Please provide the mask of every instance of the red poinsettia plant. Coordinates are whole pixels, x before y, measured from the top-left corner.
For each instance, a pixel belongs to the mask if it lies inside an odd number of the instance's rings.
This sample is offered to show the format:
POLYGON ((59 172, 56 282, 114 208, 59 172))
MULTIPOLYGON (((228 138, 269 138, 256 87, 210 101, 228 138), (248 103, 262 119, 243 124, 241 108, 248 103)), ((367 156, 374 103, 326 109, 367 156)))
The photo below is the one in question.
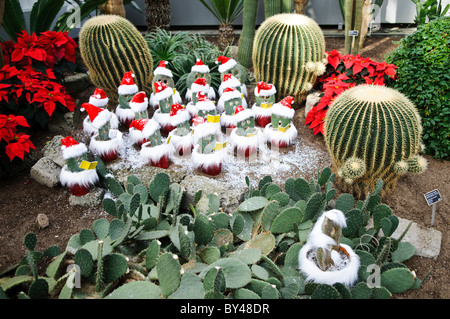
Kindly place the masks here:
POLYGON ((324 121, 328 109, 336 98, 344 91, 359 84, 388 85, 397 79, 396 66, 385 62, 377 62, 370 59, 362 57, 358 54, 354 56, 352 55, 342 55, 335 49, 330 52, 326 52, 328 55, 328 62, 326 72, 317 80, 314 88, 322 92, 319 100, 308 113, 305 122, 313 130, 313 134, 324 134, 324 121))
POLYGON ((1 43, 4 64, 0 71, 0 157, 5 157, 1 154, 6 154, 11 161, 16 157, 23 160, 25 154, 34 146, 30 139, 30 135, 18 131, 29 130, 37 126, 45 127, 50 119, 57 113, 61 114, 75 109, 75 100, 67 93, 66 88, 62 85, 63 73, 66 69, 72 72, 77 71, 83 71, 79 65, 75 63, 77 45, 73 39, 68 36, 68 32, 58 32, 52 31, 42 32, 39 36, 22 31, 15 44, 12 40, 1 43))

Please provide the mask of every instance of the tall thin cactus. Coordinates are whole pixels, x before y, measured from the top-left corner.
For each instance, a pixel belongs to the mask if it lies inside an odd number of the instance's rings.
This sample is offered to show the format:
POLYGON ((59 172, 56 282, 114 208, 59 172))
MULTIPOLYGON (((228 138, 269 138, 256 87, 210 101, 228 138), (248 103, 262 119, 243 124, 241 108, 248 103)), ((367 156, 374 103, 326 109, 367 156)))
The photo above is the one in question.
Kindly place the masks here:
POLYGON ((240 64, 247 68, 251 67, 252 61, 252 55, 253 43, 255 32, 255 28, 256 20, 258 5, 258 0, 244 0, 243 15, 243 26, 240 38, 239 37, 238 59, 240 64))
POLYGON ((364 2, 364 0, 346 0, 344 8, 345 8, 345 54, 351 54, 355 55, 358 53, 361 34, 362 17, 362 13, 364 2), (349 30, 354 30, 358 31, 358 35, 354 37, 349 35, 349 30))

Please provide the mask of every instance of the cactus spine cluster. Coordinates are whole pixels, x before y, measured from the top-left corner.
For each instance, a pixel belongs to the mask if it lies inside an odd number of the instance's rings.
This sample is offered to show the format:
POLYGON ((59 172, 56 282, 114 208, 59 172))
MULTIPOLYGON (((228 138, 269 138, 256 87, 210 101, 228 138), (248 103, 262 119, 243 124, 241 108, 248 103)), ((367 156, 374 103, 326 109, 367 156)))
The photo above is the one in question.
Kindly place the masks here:
POLYGON ((139 88, 144 91, 151 92, 151 86, 153 75, 153 63, 151 54, 147 46, 144 38, 132 23, 122 17, 114 15, 102 15, 90 19, 83 26, 80 32, 79 43, 81 55, 89 71, 90 77, 93 83, 98 87, 104 89, 108 97, 117 100, 117 89, 125 72, 132 71, 135 75, 135 81, 139 88))
POLYGON ((277 14, 265 20, 256 33, 254 41, 252 59, 255 72, 255 77, 257 82, 262 81, 269 83, 273 83, 277 89, 277 99, 290 95, 295 97, 295 103, 300 103, 306 99, 306 94, 310 90, 318 75, 323 74, 325 70, 324 59, 324 55, 325 45, 323 33, 317 23, 313 20, 303 15, 286 13, 287 14, 277 14))
POLYGON ((393 89, 382 86, 370 85, 360 85, 346 91, 339 96, 329 110, 325 119, 325 140, 340 181, 345 189, 358 195, 362 195, 373 190, 378 179, 382 179, 387 191, 393 188, 399 176, 407 172, 419 173, 426 169, 426 160, 421 156, 417 155, 421 147, 421 120, 415 106, 401 93, 393 89))

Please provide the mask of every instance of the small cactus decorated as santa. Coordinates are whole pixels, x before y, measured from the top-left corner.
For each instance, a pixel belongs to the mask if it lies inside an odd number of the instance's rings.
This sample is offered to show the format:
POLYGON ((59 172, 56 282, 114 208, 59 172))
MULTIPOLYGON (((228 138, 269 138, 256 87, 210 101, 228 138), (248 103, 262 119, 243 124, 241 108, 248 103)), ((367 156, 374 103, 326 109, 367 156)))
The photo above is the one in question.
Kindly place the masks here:
POLYGON ((131 109, 135 114, 135 119, 145 119, 149 117, 148 112, 148 99, 146 94, 145 91, 141 91, 137 93, 133 96, 133 97, 129 104, 129 105, 131 109))
POLYGON ((70 136, 65 137, 67 138, 61 139, 62 148, 62 155, 66 162, 61 171, 60 176, 60 182, 63 187, 68 187, 72 195, 77 196, 81 196, 85 195, 90 191, 90 187, 96 184, 99 179, 96 169, 96 162, 89 162, 87 156, 87 146, 83 143, 79 143, 70 136))
POLYGON ((191 71, 186 79, 187 89, 185 97, 187 101, 192 101, 192 92, 191 88, 193 84, 196 80, 200 78, 204 78, 209 87, 209 89, 205 93, 210 100, 215 100, 216 96, 215 90, 211 85, 211 80, 210 69, 207 64, 206 66, 201 59, 196 59, 196 65, 192 66, 191 71))
POLYGON ((131 143, 131 144, 140 146, 144 143, 148 142, 150 137, 156 129, 152 127, 158 123, 154 121, 150 121, 147 117, 146 119, 139 119, 132 121, 129 128, 129 132, 128 137, 131 143))
POLYGON ((272 107, 275 102, 275 98, 276 90, 275 85, 266 83, 263 81, 257 83, 257 85, 254 90, 255 99, 255 103, 252 107, 252 110, 255 112, 256 118, 255 118, 257 126, 264 128, 267 124, 271 123, 272 107))
POLYGON ((122 145, 122 133, 116 129, 111 129, 111 122, 112 114, 109 110, 97 107, 89 103, 83 103, 80 110, 87 112, 91 122, 98 132, 91 137, 89 148, 90 151, 98 156, 105 162, 113 161, 118 157, 118 153, 122 145))
POLYGON ((219 56, 215 63, 219 65, 218 69, 221 76, 221 81, 224 81, 224 75, 230 73, 241 82, 241 88, 240 92, 244 94, 245 97, 247 97, 247 89, 245 83, 244 83, 247 77, 247 71, 245 67, 244 67, 235 60, 231 58, 223 56, 219 56))
POLYGON ((145 125, 146 132, 148 136, 146 140, 149 140, 141 145, 140 155, 143 160, 150 165, 156 167, 164 168, 164 169, 169 167, 171 157, 174 151, 173 145, 167 142, 163 142, 160 130, 160 126, 154 119, 150 119, 145 125))
MULTIPOLYGON (((156 82, 160 82, 164 83, 173 90, 173 103, 182 103, 181 97, 178 91, 176 90, 175 85, 173 78, 173 74, 171 70, 167 68, 168 62, 163 60, 158 63, 158 65, 153 72, 154 77, 153 80, 153 86, 156 82)), ((152 92, 150 96, 150 105, 153 109, 157 109, 160 107, 158 99, 156 97, 156 92, 152 92)), ((170 108, 171 103, 168 107, 170 108)))
MULTIPOLYGON (((104 90, 97 87, 94 92, 89 99, 89 103, 95 106, 102 108, 106 108, 109 100, 104 90)), ((99 131, 92 124, 88 115, 83 121, 83 130, 87 135, 91 136, 97 133, 99 131)), ((111 118, 110 123, 112 129, 118 129, 119 123, 116 115, 112 114, 111 118)))
POLYGON ((272 144, 272 147, 283 148, 290 147, 297 136, 297 130, 292 122, 295 112, 291 105, 294 100, 293 96, 287 96, 282 100, 272 106, 271 123, 267 124, 264 129, 264 134, 268 143, 272 144))
POLYGON ((301 273, 306 276, 306 280, 320 284, 333 285, 336 283, 340 283, 350 287, 357 281, 360 262, 358 255, 354 252, 350 246, 341 243, 342 233, 342 229, 346 227, 346 216, 339 210, 334 209, 324 212, 318 219, 310 233, 306 243, 299 252, 299 268, 301 273))
POLYGON ((190 101, 186 106, 186 108, 192 118, 198 115, 198 110, 197 105, 199 94, 200 92, 204 95, 200 95, 201 96, 207 96, 208 93, 207 93, 210 87, 205 78, 198 78, 192 83, 190 91, 191 95, 191 97, 190 101))
POLYGON ((171 125, 170 115, 171 105, 174 104, 174 94, 173 89, 163 82, 159 81, 154 83, 154 89, 155 99, 158 101, 159 105, 158 109, 154 112, 153 119, 160 124, 163 133, 167 134, 175 128, 175 127, 171 125))
POLYGON ((169 133, 168 140, 173 146, 176 152, 181 156, 191 153, 194 146, 193 135, 190 126, 190 116, 188 112, 182 105, 178 104, 172 104, 170 115, 171 119, 171 125, 177 127, 169 133))
POLYGON ((213 123, 209 123, 205 118, 199 116, 194 118, 193 117, 194 143, 194 148, 192 152, 191 161, 194 167, 201 170, 204 173, 208 175, 215 176, 221 173, 223 160, 226 153, 226 143, 219 142, 220 134, 217 130, 217 128, 213 123))
POLYGON ((237 126, 230 134, 230 139, 233 149, 236 149, 238 157, 242 157, 246 158, 256 154, 256 152, 264 146, 265 141, 263 133, 260 129, 255 127, 255 116, 254 112, 250 109, 245 109, 241 106, 236 107, 235 115, 237 126))
MULTIPOLYGON (((227 88, 233 88, 240 92, 241 94, 241 105, 245 108, 247 108, 247 103, 244 95, 241 82, 234 76, 230 73, 226 73, 228 74, 224 74, 223 79, 219 87, 219 94, 221 98, 223 94, 223 91, 227 88)), ((219 97, 219 101, 220 103, 220 99, 219 97)), ((223 106, 221 103, 221 107, 223 106)))
POLYGON ((130 123, 135 119, 135 112, 131 109, 129 104, 135 94, 139 92, 138 86, 134 81, 135 74, 130 71, 124 73, 124 75, 118 89, 119 100, 119 104, 116 108, 115 114, 119 120, 124 126, 129 127, 130 123))
POLYGON ((233 129, 237 127, 237 124, 235 116, 236 107, 242 106, 242 94, 237 89, 233 88, 225 88, 223 93, 218 102, 217 108, 219 113, 221 113, 221 126, 225 127, 225 129, 233 129))

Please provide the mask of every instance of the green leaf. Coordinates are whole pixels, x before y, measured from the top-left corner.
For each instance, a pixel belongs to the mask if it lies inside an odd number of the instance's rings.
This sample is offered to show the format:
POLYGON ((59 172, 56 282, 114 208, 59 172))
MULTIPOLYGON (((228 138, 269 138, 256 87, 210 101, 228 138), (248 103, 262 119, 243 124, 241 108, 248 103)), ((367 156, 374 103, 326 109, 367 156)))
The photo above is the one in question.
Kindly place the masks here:
POLYGON ((295 207, 291 207, 284 210, 275 217, 272 223, 270 230, 273 234, 284 233, 289 232, 293 230, 294 224, 300 224, 303 219, 303 212, 299 208, 295 207))
POLYGON ((161 293, 163 297, 167 297, 177 290, 180 284, 181 280, 181 276, 180 272, 181 270, 181 266, 176 255, 174 255, 171 253, 163 253, 159 258, 156 267, 158 276, 158 280, 160 284, 161 289, 161 293))
POLYGON ((37 241, 37 236, 33 233, 29 233, 25 236, 24 241, 24 243, 27 249, 31 251, 33 251, 35 248, 37 241))
POLYGON ((268 203, 269 201, 264 197, 260 196, 256 196, 248 199, 240 204, 237 209, 241 212, 255 212, 259 210, 264 208, 268 203))
POLYGON ((223 271, 225 277, 226 287, 232 289, 240 288, 246 286, 251 280, 251 272, 247 265, 241 261, 234 258, 224 258, 215 262, 202 271, 200 275, 203 278, 211 268, 220 267, 223 271))
POLYGON ((408 242, 400 242, 397 249, 391 254, 392 261, 395 262, 401 263, 405 261, 410 259, 415 253, 415 246, 408 242))
POLYGON ((61 9, 65 1, 63 0, 40 0, 35 2, 32 8, 30 15, 30 31, 39 34, 42 32, 50 30, 50 28, 54 21, 57 15, 61 9))
POLYGON ((190 272, 183 275, 181 281, 180 285, 176 291, 167 298, 169 299, 203 299, 205 293, 202 281, 198 276, 190 272))
POLYGON ((161 291, 160 287, 151 282, 147 281, 132 281, 134 282, 127 283, 121 286, 105 297, 104 299, 161 299, 161 291))
POLYGON ((414 277, 410 270, 406 268, 394 268, 386 271, 381 274, 381 285, 386 288, 392 293, 400 293, 405 291, 409 289, 413 286, 414 282, 414 277))

